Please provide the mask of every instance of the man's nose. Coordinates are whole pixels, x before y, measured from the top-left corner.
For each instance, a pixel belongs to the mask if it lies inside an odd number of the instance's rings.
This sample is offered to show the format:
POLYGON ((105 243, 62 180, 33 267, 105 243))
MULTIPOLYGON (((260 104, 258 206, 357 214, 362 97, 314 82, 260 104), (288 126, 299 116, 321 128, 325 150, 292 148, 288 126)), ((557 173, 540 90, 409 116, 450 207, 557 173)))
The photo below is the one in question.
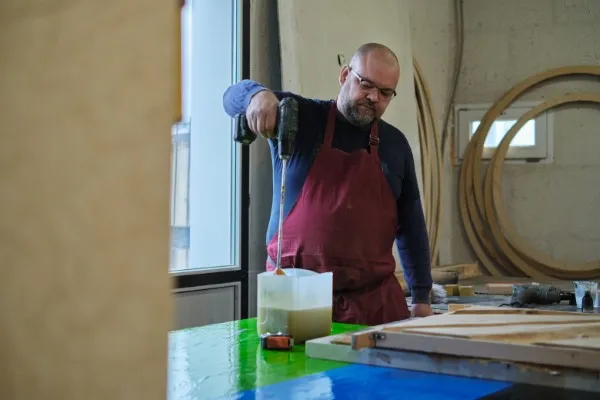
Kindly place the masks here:
POLYGON ((370 90, 367 96, 367 97, 371 102, 376 103, 380 100, 380 94, 378 89, 376 88, 372 89, 374 90, 370 90))

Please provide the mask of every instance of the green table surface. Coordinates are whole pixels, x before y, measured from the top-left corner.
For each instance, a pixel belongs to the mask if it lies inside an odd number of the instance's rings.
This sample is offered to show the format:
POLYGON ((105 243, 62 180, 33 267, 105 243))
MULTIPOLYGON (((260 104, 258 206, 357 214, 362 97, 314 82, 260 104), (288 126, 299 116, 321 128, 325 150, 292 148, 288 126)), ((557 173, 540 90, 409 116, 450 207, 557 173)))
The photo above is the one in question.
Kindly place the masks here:
MULTIPOLYGON (((168 398, 172 400, 176 399, 215 398, 231 395, 247 390, 347 365, 343 363, 309 358, 305 356, 305 345, 297 345, 290 351, 270 351, 261 349, 256 327, 256 318, 249 319, 175 331, 169 334, 169 355, 168 398)), ((355 331, 365 326, 334 323, 331 334, 355 331)))

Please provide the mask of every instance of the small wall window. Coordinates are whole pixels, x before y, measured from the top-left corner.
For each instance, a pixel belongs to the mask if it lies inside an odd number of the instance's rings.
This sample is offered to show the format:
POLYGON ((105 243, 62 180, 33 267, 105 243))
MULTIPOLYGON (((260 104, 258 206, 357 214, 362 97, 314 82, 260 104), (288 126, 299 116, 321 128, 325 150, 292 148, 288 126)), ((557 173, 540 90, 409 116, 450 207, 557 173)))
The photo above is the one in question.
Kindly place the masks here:
MULTIPOLYGON (((512 141, 506 157, 509 160, 518 160, 531 162, 542 161, 549 162, 552 158, 551 137, 552 113, 543 113, 536 118, 528 121, 517 134, 512 141)), ((486 113, 494 104, 471 104, 469 105, 456 105, 455 110, 457 159, 462 161, 468 142, 476 131, 486 113)), ((524 114, 540 103, 522 102, 513 105, 509 108, 492 124, 485 141, 482 158, 490 160, 494 151, 514 123, 524 114)))

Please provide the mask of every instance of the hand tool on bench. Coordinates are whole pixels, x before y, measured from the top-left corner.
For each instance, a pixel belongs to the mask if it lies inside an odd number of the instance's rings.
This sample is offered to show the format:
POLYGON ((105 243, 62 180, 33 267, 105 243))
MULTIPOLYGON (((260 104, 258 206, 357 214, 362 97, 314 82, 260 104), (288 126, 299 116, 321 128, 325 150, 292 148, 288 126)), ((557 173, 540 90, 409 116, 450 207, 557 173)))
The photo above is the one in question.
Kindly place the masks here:
MULTIPOLYGON (((277 133, 278 147, 278 156, 282 161, 281 184, 278 235, 277 257, 275 274, 280 275, 286 275, 281 266, 281 252, 283 236, 282 229, 284 215, 287 163, 294 149, 294 144, 298 129, 298 105, 297 100, 291 97, 286 97, 280 101, 275 129, 277 133)), ((256 133, 252 132, 249 127, 244 113, 235 116, 234 140, 245 145, 250 145, 257 137, 256 133)))
POLYGON ((532 305, 548 305, 558 303, 564 300, 568 300, 570 304, 575 304, 575 299, 574 292, 570 291, 561 291, 557 286, 545 284, 514 284, 511 301, 511 306, 516 307, 524 307, 532 305))

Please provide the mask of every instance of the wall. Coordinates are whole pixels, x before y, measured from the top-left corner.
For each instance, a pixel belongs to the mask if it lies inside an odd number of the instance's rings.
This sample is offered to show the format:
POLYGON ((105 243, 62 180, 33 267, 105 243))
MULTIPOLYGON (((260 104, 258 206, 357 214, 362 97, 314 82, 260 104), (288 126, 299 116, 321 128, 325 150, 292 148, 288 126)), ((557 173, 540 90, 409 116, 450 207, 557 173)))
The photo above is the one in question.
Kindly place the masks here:
MULTIPOLYGON (((493 1, 464 0, 464 21, 465 37, 463 63, 456 98, 457 103, 492 103, 516 83, 543 70, 562 66, 582 64, 600 65, 600 2, 592 0, 567 1, 563 0, 493 1)), ((597 223, 600 203, 600 187, 597 183, 600 172, 600 131, 600 116, 596 106, 577 106, 560 108, 554 114, 554 163, 547 165, 504 165, 503 193, 512 221, 525 240, 552 257, 568 260, 591 260, 600 258, 600 227, 597 223)), ((454 49, 453 0, 411 0, 410 20, 413 53, 420 63, 432 92, 438 120, 442 122, 442 113, 447 101, 452 71, 454 49)), ((446 202, 443 207, 443 219, 440 261, 444 263, 470 262, 475 258, 462 231, 456 193, 459 168, 445 165, 445 182, 446 202)), ((577 90, 600 91, 600 83, 589 80, 567 81, 542 87, 525 96, 522 100, 540 100, 577 90)))
POLYGON ((169 233, 170 126, 175 119, 177 54, 176 46, 178 10, 175 3, 156 0, 30 2, 7 0, 0 2, 0 117, 2 133, 0 180, 2 203, 0 219, 0 251, 3 265, 0 278, 0 378, 0 398, 15 400, 44 399, 164 399, 166 390, 167 333, 170 328, 172 308, 168 271, 169 233))

